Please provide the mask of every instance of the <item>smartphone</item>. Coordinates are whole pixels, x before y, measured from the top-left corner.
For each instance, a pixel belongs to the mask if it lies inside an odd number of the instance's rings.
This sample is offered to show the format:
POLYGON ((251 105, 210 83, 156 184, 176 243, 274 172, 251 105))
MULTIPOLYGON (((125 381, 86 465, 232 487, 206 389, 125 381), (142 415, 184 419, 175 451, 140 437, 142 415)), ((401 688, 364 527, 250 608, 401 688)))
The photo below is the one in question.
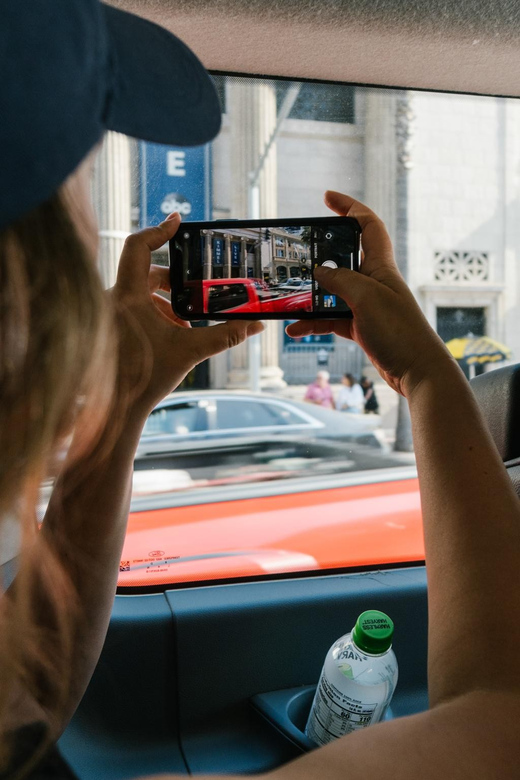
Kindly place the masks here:
POLYGON ((320 286, 314 278, 314 271, 319 266, 359 270, 361 230, 357 220, 347 217, 318 217, 316 218, 257 220, 223 220, 207 222, 183 222, 174 238, 169 241, 172 306, 175 313, 184 320, 271 319, 299 319, 352 317, 351 310, 343 300, 320 286))

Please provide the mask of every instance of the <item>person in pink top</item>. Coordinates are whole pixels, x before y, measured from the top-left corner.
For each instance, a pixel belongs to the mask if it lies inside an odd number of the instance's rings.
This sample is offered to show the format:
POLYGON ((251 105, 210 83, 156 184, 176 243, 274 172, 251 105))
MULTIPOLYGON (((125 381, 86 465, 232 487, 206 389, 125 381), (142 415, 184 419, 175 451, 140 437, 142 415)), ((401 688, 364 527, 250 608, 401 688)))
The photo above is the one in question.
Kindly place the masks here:
POLYGON ((328 371, 324 370, 320 370, 317 374, 316 380, 308 386, 304 399, 305 401, 328 408, 334 408, 334 401, 332 391, 329 382, 330 375, 328 371))

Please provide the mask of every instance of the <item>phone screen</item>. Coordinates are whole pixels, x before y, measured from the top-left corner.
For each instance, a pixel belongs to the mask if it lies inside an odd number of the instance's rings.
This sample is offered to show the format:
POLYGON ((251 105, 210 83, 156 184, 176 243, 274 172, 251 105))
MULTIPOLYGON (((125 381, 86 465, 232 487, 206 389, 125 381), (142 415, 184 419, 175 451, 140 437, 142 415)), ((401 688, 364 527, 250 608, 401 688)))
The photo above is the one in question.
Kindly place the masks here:
POLYGON ((360 230, 357 222, 349 218, 316 218, 305 222, 274 220, 268 223, 231 221, 208 223, 183 223, 171 243, 172 303, 178 314, 186 318, 227 318, 234 317, 279 318, 316 317, 349 316, 350 309, 344 301, 318 284, 313 271, 320 265, 358 270, 359 262, 360 230))

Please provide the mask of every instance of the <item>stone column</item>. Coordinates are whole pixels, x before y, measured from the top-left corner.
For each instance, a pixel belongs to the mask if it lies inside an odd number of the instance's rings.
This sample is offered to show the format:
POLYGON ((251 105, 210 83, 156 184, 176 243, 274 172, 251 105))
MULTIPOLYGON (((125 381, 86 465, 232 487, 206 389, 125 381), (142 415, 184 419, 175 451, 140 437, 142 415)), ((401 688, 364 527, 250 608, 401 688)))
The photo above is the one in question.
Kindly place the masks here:
POLYGON ((125 239, 131 231, 131 181, 130 140, 127 136, 109 131, 105 136, 102 147, 96 159, 92 189, 94 205, 98 217, 100 244, 99 249, 99 261, 100 273, 105 287, 111 287, 115 282, 119 260, 125 239))
MULTIPOLYGON (((412 152, 414 115, 411 92, 393 90, 383 91, 370 90, 366 96, 365 135, 365 201, 384 220, 394 246, 397 262, 405 280, 408 272, 408 228, 409 172, 412 166, 412 152)), ((396 394, 397 418, 395 450, 413 451, 410 416, 406 400, 396 394)), ((362 371, 373 381, 379 381, 379 376, 375 368, 367 362, 362 371)))
POLYGON ((396 106, 397 96, 395 90, 368 90, 366 95, 365 122, 365 170, 364 199, 368 206, 373 209, 384 222, 392 240, 395 241, 396 207, 397 147, 396 138, 396 106))
MULTIPOLYGON (((258 83, 241 81, 229 84, 228 107, 231 137, 231 156, 230 167, 232 172, 231 191, 231 211, 234 218, 246 218, 250 215, 251 199, 250 174, 255 170, 268 141, 276 125, 276 95, 274 85, 259 81, 258 83)), ((260 388, 277 389, 284 387, 283 372, 279 365, 279 344, 280 322, 268 321, 264 332, 261 336, 260 388)), ((259 202, 259 218, 277 216, 277 167, 276 142, 271 148, 258 178, 259 202)), ((247 343, 232 350, 228 384, 235 387, 248 385, 249 379, 247 351, 247 343)))
POLYGON ((276 253, 276 246, 275 242, 273 238, 271 238, 270 247, 271 266, 272 270, 271 278, 275 282, 281 281, 278 277, 278 267, 284 265, 284 258, 277 258, 276 253))
POLYGON ((224 258, 224 278, 231 278, 232 273, 231 272, 232 267, 231 256, 231 240, 230 235, 226 234, 224 237, 225 241, 224 258))
POLYGON ((500 125, 501 137, 500 146, 502 178, 502 226, 504 241, 504 258, 499 271, 500 275, 497 280, 505 282, 505 289, 502 297, 503 317, 497 323, 497 337, 511 348, 516 360, 520 354, 520 332, 516 323, 520 309, 520 140, 518 130, 520 123, 520 107, 517 100, 496 98, 500 125))
MULTIPOLYGON (((412 93, 408 91, 396 92, 396 149, 397 155, 396 178, 396 228, 394 246, 397 264, 405 280, 408 281, 409 249, 409 181, 410 171, 413 166, 413 142, 415 118, 412 93)), ((399 394, 395 442, 395 451, 414 452, 411 421, 408 404, 405 398, 399 394)))
POLYGON ((247 277, 247 252, 246 239, 242 237, 240 248, 240 276, 244 278, 247 277))
POLYGON ((267 390, 275 390, 284 388, 288 385, 283 378, 283 370, 278 366, 279 358, 279 352, 280 336, 284 323, 276 320, 263 323, 267 326, 265 330, 261 335, 261 357, 260 380, 260 388, 267 390))
MULTIPOLYGON (((365 141, 364 190, 364 201, 383 219, 393 242, 395 238, 396 204, 397 147, 396 140, 396 93, 392 90, 367 90, 364 105, 364 137, 365 141)), ((373 381, 380 381, 379 374, 365 356, 364 360, 363 373, 373 381)))
POLYGON ((222 354, 227 358, 227 378, 223 385, 218 385, 230 389, 247 389, 249 386, 249 373, 248 350, 246 344, 241 344, 222 354))
POLYGON ((212 278, 212 239, 213 235, 212 231, 207 231, 204 238, 205 243, 204 244, 203 271, 203 279, 208 280, 212 278))

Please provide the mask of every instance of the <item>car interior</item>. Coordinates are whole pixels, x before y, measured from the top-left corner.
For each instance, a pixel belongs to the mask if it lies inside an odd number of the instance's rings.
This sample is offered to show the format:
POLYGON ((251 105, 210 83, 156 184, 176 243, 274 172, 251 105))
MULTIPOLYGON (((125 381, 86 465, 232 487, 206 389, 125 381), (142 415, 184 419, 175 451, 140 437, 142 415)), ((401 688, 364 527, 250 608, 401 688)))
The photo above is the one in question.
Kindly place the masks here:
MULTIPOLYGON (((427 577, 423 559, 365 566, 269 573, 227 579, 161 583, 153 587, 118 588, 104 649, 83 701, 59 742, 62 753, 81 780, 122 780, 159 773, 185 774, 260 773, 279 766, 312 747, 303 730, 326 652, 334 640, 351 629, 361 611, 377 608, 391 616, 396 628, 393 647, 399 663, 399 682, 386 717, 396 718, 427 709, 427 577)), ((508 4, 475 0, 447 4, 443 1, 391 0, 376 3, 365 0, 291 0, 281 3, 270 0, 112 0, 112 4, 163 24, 186 41, 216 78, 281 79, 280 84, 293 83, 370 87, 508 98, 520 97, 520 14, 508 4)), ((508 365, 472 378, 472 387, 509 474, 520 495, 520 368, 508 365)), ((202 430, 197 408, 185 403, 174 422, 164 410, 149 421, 149 434, 202 430)), ((230 491, 213 500, 231 503, 236 499, 230 491)), ((204 449, 197 451, 198 467, 204 469, 204 449)), ((241 453, 227 465, 238 469, 241 453)))

